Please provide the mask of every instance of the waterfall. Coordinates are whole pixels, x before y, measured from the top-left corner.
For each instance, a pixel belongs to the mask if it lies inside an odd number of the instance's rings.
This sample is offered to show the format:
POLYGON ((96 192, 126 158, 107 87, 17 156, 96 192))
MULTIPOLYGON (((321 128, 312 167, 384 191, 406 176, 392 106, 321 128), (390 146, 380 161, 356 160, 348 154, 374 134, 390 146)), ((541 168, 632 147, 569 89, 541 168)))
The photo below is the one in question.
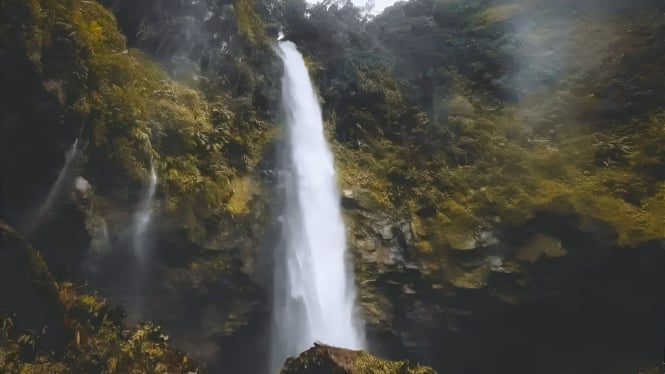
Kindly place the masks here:
POLYGON ((46 217, 55 202, 62 192, 63 189, 70 176, 70 171, 78 154, 78 144, 79 140, 77 137, 65 154, 65 162, 48 194, 46 198, 38 210, 33 221, 32 225, 28 227, 27 232, 30 232, 38 227, 46 217))
POLYGON ((133 223, 131 228, 130 247, 133 251, 134 262, 127 264, 127 268, 123 270, 123 281, 118 283, 123 287, 130 287, 120 292, 119 301, 127 310, 127 323, 137 323, 145 319, 145 297, 148 293, 146 283, 151 265, 149 261, 150 249, 150 228, 153 212, 154 199, 158 182, 157 174, 151 166, 149 183, 139 206, 134 215, 133 223))
POLYGON ((107 250, 110 246, 110 238, 108 228, 106 221, 102 217, 101 222, 101 226, 100 230, 101 232, 102 248, 103 250, 107 250))
POLYGON ((147 243, 146 239, 147 233, 152 216, 153 209, 152 207, 158 179, 154 167, 151 167, 150 182, 140 208, 137 212, 135 218, 135 223, 133 239, 133 245, 135 257, 139 263, 145 263, 148 253, 147 243))
POLYGON ((343 223, 332 155, 324 135, 321 110, 303 59, 293 42, 279 42, 279 53, 284 63, 284 74, 282 80, 282 104, 288 128, 287 144, 281 170, 281 183, 284 193, 281 213, 282 241, 275 253, 273 331, 271 357, 271 370, 276 371, 287 357, 296 355, 312 346, 315 341, 356 350, 363 347, 363 334, 354 318, 355 289, 353 275, 347 266, 345 228, 343 223))

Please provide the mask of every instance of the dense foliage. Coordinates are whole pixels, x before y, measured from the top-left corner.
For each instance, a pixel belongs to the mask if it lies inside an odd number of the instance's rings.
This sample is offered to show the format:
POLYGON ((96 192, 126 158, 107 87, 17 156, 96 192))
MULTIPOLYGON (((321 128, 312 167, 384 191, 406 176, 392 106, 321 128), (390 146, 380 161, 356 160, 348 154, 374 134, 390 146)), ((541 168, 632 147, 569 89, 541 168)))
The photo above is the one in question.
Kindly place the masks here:
MULTIPOLYGON (((65 2, 47 1, 27 2, 11 1, 3 4, 3 38, 10 42, 9 48, 22 50, 48 91, 60 98, 66 109, 67 127, 78 130, 88 144, 83 174, 96 188, 100 208, 136 201, 134 196, 127 194, 127 185, 139 187, 148 179, 150 168, 155 167, 161 181, 159 192, 164 202, 163 210, 166 214, 177 218, 177 226, 186 228, 192 238, 203 239, 206 234, 205 222, 220 222, 225 217, 237 213, 238 207, 227 207, 236 187, 243 187, 243 183, 234 181, 256 165, 262 155, 262 149, 271 137, 271 126, 267 123, 266 110, 253 104, 257 82, 241 82, 242 71, 238 71, 232 82, 231 76, 197 77, 206 80, 199 91, 175 82, 160 68, 138 51, 126 47, 125 38, 117 28, 113 15, 97 3, 74 1, 65 2)), ((244 38, 238 42, 249 50, 269 49, 264 29, 254 14, 243 5, 238 11, 249 14, 238 20, 238 25, 229 38, 244 38)), ((239 56, 223 55, 217 63, 224 65, 240 59, 246 53, 239 56)), ((248 64, 237 61, 236 69, 247 68, 248 64)), ((238 191, 238 196, 247 195, 247 191, 238 191)), ((239 18, 226 15, 231 21, 239 18)), ((260 60, 258 52, 251 55, 260 60)))
POLYGON ((41 330, 23 330, 14 328, 11 315, 0 311, 0 365, 6 373, 46 373, 50 374, 80 372, 111 373, 150 372, 157 373, 187 372, 196 370, 197 366, 184 355, 170 348, 167 343, 168 337, 157 325, 147 324, 138 325, 131 329, 123 329, 120 324, 121 311, 110 308, 103 299, 93 296, 79 294, 71 284, 62 284, 60 288, 60 296, 66 309, 65 322, 72 333, 72 338, 64 348, 54 351, 43 343, 48 326, 41 330))
POLYGON ((602 3, 501 2, 415 1, 395 5, 371 20, 348 3, 341 7, 323 2, 307 9, 308 17, 301 16, 305 6, 295 0, 286 3, 289 34, 314 58, 315 73, 328 118, 343 155, 340 160, 345 185, 370 189, 383 200, 411 213, 422 253, 440 253, 448 248, 461 249, 473 248, 483 233, 504 225, 520 224, 541 213, 572 214, 607 223, 616 231, 618 244, 632 246, 663 238, 663 155, 654 144, 663 140, 663 88, 658 77, 664 73, 662 66, 654 63, 656 50, 662 49, 664 23, 653 11, 654 1, 602 3), (358 177, 357 164, 371 173, 372 177, 358 177))

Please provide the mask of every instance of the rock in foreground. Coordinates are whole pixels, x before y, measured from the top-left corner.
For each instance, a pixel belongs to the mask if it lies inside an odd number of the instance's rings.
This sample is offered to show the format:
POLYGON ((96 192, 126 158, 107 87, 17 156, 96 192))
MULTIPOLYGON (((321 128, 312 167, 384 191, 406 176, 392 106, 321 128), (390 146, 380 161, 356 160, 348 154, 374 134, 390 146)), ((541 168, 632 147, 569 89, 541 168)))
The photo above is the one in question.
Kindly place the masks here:
POLYGON ((410 374, 437 374, 434 370, 428 367, 412 366, 407 361, 391 361, 378 358, 363 351, 357 351, 333 347, 316 343, 313 347, 299 355, 297 358, 288 358, 280 374, 304 374, 309 373, 324 374, 361 374, 368 373, 395 374, 399 373, 410 374))

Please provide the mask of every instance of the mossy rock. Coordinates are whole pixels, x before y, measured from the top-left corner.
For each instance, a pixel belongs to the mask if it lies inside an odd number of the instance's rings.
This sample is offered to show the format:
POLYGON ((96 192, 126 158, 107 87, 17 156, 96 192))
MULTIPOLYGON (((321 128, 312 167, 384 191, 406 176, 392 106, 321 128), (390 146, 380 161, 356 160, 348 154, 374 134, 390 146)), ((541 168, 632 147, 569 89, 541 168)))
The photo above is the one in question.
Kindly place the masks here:
POLYGON ((386 374, 437 374, 434 370, 428 367, 412 366, 407 361, 391 361, 378 358, 363 351, 357 351, 334 347, 315 343, 313 347, 306 351, 296 358, 288 358, 280 373, 283 374, 305 374, 309 373, 316 374, 386 374))
POLYGON ((522 246, 516 251, 515 256, 517 259, 528 262, 534 263, 542 257, 551 258, 557 258, 566 256, 568 252, 563 248, 560 240, 556 238, 541 234, 537 234, 531 238, 522 246))

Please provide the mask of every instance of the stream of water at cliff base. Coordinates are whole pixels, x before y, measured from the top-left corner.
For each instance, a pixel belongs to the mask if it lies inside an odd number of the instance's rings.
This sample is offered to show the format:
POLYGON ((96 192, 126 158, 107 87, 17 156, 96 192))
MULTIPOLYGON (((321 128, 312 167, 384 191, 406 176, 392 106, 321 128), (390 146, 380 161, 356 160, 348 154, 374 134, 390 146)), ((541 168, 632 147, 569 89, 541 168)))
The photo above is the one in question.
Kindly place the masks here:
POLYGON ((355 289, 353 274, 347 265, 345 229, 341 214, 340 199, 336 181, 333 157, 324 135, 321 110, 303 58, 293 43, 286 41, 279 43, 279 53, 284 63, 284 74, 282 80, 282 102, 287 128, 286 146, 280 172, 280 182, 284 195, 280 219, 282 240, 275 252, 273 320, 271 359, 271 371, 277 371, 287 357, 296 356, 317 342, 352 349, 361 349, 364 344, 363 333, 359 323, 354 317, 355 289))

